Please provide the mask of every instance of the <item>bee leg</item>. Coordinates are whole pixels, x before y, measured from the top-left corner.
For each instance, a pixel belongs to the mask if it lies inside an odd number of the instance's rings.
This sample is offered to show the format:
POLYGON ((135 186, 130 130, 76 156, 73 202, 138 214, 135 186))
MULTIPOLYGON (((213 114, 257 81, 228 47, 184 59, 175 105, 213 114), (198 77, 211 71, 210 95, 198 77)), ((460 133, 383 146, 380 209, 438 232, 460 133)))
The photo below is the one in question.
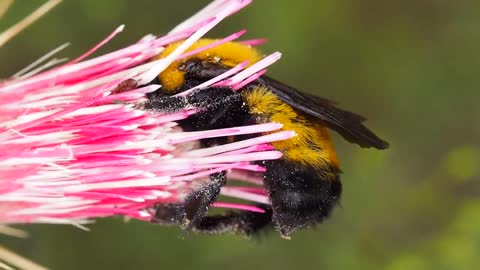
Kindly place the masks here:
POLYGON ((211 175, 211 182, 202 186, 188 195, 183 202, 170 204, 159 204, 155 206, 155 214, 151 221, 156 223, 165 224, 175 224, 179 225, 184 229, 190 229, 196 226, 207 214, 209 205, 213 203, 217 198, 220 192, 221 187, 226 184, 226 172, 222 172, 211 175))
MULTIPOLYGON (((227 214, 223 215, 204 216, 194 222, 189 223, 190 227, 188 228, 192 231, 205 234, 218 235, 231 233, 243 235, 247 237, 250 237, 256 234, 260 231, 272 225, 272 211, 270 206, 262 205, 262 207, 265 211, 264 213, 260 213, 247 211, 243 212, 228 212, 227 214)), ((164 204, 159 207, 152 222, 168 225, 182 225, 185 216, 185 212, 182 204, 164 204)))
POLYGON ((186 229, 190 229, 196 225, 199 222, 207 215, 208 211, 208 207, 214 202, 215 202, 220 193, 221 187, 225 185, 227 181, 226 172, 222 172, 211 175, 211 182, 202 186, 202 187, 195 191, 194 191, 187 196, 184 202, 185 208, 185 220, 182 226, 186 229))
POLYGON ((260 213, 248 211, 236 212, 231 211, 223 215, 206 216, 191 229, 194 231, 209 234, 219 234, 234 233, 243 235, 249 237, 257 233, 268 226, 272 225, 272 208, 268 205, 260 204, 256 206, 265 210, 265 213, 260 213))
POLYGON ((155 214, 151 221, 157 223, 168 225, 180 225, 183 229, 201 233, 216 235, 221 234, 234 233, 244 235, 248 237, 254 235, 259 231, 272 224, 272 211, 270 206, 261 204, 256 206, 266 211, 264 213, 260 213, 248 211, 240 212, 229 212, 224 215, 219 215, 207 216, 208 206, 215 201, 218 196, 220 189, 226 182, 225 173, 221 173, 220 175, 216 175, 214 180, 210 183, 191 193, 182 203, 166 204, 160 204, 155 206, 155 214))
POLYGON ((265 213, 260 213, 248 211, 242 212, 228 212, 227 214, 223 215, 206 216, 192 228, 193 231, 208 234, 216 235, 221 234, 234 233, 243 235, 249 237, 256 234, 256 233, 272 224, 272 211, 269 205, 256 205, 265 210, 265 213))

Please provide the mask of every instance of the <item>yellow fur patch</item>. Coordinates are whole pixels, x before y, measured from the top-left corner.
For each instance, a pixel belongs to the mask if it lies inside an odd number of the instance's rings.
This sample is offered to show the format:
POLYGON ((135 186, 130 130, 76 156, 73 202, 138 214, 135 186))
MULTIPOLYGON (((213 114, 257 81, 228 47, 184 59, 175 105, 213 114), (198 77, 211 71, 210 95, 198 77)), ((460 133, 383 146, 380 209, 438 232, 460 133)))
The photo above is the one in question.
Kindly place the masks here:
POLYGON ((300 114, 290 106, 282 101, 266 87, 256 87, 251 90, 244 93, 251 113, 257 115, 265 122, 277 122, 283 124, 283 130, 290 130, 296 132, 297 136, 289 139, 272 143, 273 147, 284 154, 285 159, 300 163, 307 166, 324 167, 328 164, 338 168, 339 162, 330 136, 326 127, 318 121, 313 121, 314 118, 300 114))
MULTIPOLYGON (((181 63, 193 58, 198 58, 208 62, 219 63, 228 67, 233 67, 248 59, 250 65, 251 65, 257 62, 262 58, 262 54, 253 47, 239 43, 233 42, 228 42, 203 51, 184 59, 174 62, 158 76, 161 82, 163 91, 172 92, 184 84, 185 80, 185 72, 179 70, 178 68, 181 63)), ((155 57, 154 60, 166 57, 176 49, 183 41, 180 41, 167 46, 164 51, 155 57)), ((208 45, 216 41, 216 39, 200 39, 189 48, 186 52, 194 50, 208 45)))

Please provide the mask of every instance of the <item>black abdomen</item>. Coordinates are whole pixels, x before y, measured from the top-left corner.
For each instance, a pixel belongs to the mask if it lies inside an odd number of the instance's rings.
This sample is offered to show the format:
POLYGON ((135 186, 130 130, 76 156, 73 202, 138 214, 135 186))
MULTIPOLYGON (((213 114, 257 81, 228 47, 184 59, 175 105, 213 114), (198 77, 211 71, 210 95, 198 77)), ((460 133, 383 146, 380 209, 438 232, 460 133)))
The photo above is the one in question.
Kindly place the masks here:
POLYGON ((264 183, 269 193, 272 206, 274 223, 277 225, 282 235, 287 236, 296 229, 307 227, 317 224, 327 217, 328 217, 332 209, 338 202, 342 188, 339 178, 339 171, 332 167, 330 171, 323 168, 320 170, 313 167, 307 167, 281 159, 283 160, 267 161, 263 164, 267 167, 267 171, 264 176, 264 183))

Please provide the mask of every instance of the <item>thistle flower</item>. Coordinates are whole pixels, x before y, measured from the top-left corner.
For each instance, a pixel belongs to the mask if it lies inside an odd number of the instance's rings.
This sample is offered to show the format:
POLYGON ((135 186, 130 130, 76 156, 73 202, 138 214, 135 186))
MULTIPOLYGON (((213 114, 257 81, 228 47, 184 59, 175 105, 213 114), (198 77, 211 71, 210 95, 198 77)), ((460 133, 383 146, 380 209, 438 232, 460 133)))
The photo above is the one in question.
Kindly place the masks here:
MULTIPOLYGON (((195 52, 185 52, 189 47, 223 19, 249 4, 251 0, 216 0, 163 37, 146 36, 130 46, 89 60, 84 60, 123 29, 122 25, 92 49, 76 59, 53 69, 42 71, 60 61, 55 59, 42 63, 64 47, 60 47, 0 84, 0 223, 55 223, 81 225, 95 218, 121 215, 142 220, 151 220, 151 213, 147 210, 155 204, 180 201, 211 174, 229 170, 230 176, 259 184, 260 180, 250 177, 250 172, 264 171, 262 167, 250 164, 251 161, 281 158, 281 153, 272 149, 268 143, 289 138, 295 134, 288 131, 270 133, 282 127, 276 123, 194 132, 184 132, 178 128, 175 122, 196 113, 193 107, 173 113, 142 111, 142 103, 146 101, 146 94, 159 89, 160 85, 146 85, 174 61, 195 52), (195 145, 200 139, 262 132, 271 132, 267 135, 247 140, 204 149, 196 149, 195 145), (181 45, 167 57, 151 62, 150 59, 162 51, 165 45, 184 39, 181 45), (118 84, 131 81, 140 87, 126 91, 116 91, 118 84)), ((267 67, 281 57, 278 52, 245 69, 247 63, 242 63, 223 74, 193 89, 214 85, 222 85, 237 89, 262 75, 267 67)), ((264 203, 268 201, 262 186, 257 188, 235 187, 223 187, 223 195, 264 203)), ((213 206, 263 211, 253 206, 218 202, 213 206)), ((200 50, 236 39, 246 31, 241 31, 200 50)), ((262 40, 253 40, 246 43, 254 45, 262 40)))

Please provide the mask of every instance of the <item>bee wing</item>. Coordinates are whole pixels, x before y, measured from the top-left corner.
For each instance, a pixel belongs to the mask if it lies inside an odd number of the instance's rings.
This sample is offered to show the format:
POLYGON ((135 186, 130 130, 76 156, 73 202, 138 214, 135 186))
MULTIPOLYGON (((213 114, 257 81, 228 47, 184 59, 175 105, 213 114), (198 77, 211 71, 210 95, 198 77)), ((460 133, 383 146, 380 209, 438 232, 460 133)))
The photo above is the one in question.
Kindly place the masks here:
POLYGON ((367 119, 359 115, 336 107, 336 103, 330 100, 301 92, 278 81, 263 75, 257 82, 266 86, 279 97, 279 99, 300 111, 304 112, 321 120, 330 128, 336 131, 348 141, 359 145, 366 148, 373 147, 379 149, 383 149, 387 148, 389 144, 377 136, 361 123, 367 119))

